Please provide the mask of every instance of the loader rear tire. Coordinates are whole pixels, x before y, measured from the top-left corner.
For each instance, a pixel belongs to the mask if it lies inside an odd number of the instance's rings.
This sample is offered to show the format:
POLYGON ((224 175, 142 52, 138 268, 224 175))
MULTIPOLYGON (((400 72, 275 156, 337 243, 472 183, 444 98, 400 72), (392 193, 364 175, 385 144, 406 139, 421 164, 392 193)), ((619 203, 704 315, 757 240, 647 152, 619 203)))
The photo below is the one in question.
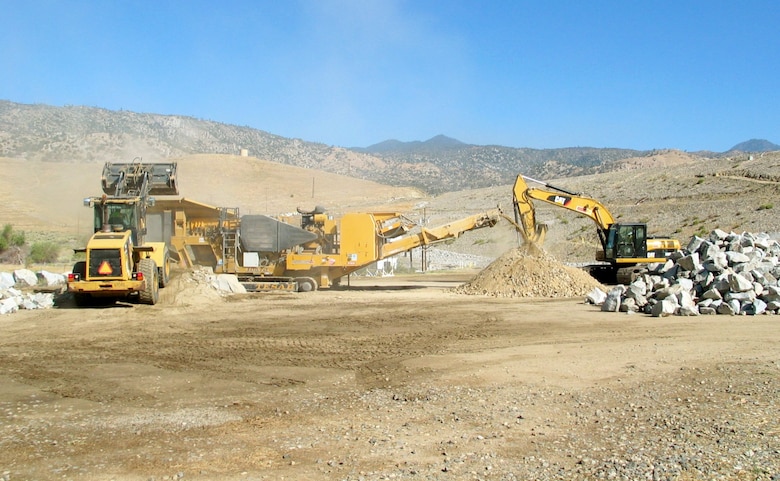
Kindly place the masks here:
MULTIPOLYGON (((79 261, 74 264, 72 271, 72 273, 79 275, 80 280, 84 280, 86 276, 87 270, 86 261, 79 261)), ((91 300, 89 295, 85 294, 78 293, 74 293, 73 297, 76 307, 85 307, 89 305, 91 300)))
POLYGON ((87 269, 86 262, 87 261, 79 261, 74 264, 72 271, 74 274, 78 274, 83 281, 86 276, 87 269))
POLYGON ((155 305, 159 299, 159 284, 157 267, 153 259, 149 258, 140 259, 138 271, 142 273, 144 278, 144 287, 139 293, 139 302, 144 304, 155 305))
POLYGON ((158 267, 159 275, 159 287, 162 288, 166 287, 170 281, 170 259, 169 254, 167 248, 166 248, 163 261, 163 265, 158 267))

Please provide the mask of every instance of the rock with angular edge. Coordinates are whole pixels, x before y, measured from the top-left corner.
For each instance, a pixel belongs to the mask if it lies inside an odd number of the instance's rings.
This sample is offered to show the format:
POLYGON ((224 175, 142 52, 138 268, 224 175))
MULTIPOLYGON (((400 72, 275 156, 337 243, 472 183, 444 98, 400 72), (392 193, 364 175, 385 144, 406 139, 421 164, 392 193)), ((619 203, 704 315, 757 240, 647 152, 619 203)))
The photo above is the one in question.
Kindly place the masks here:
POLYGON ((12 297, 8 298, 0 299, 0 314, 7 314, 12 313, 18 311, 19 307, 18 298, 16 297, 12 297))
POLYGON ((701 263, 700 265, 699 255, 696 251, 690 254, 679 259, 677 263, 681 268, 687 271, 697 271, 701 269, 701 263))
POLYGON ((37 285, 38 281, 36 274, 32 271, 28 269, 16 269, 13 274, 15 280, 17 284, 23 287, 33 287, 37 285))
POLYGON ((748 315, 758 315, 762 314, 766 311, 767 305, 766 303, 759 299, 755 299, 753 302, 743 305, 742 308, 741 313, 748 315))
POLYGON ((243 284, 239 282, 236 275, 232 274, 220 274, 215 277, 214 283, 215 288, 222 292, 239 293, 246 293, 246 289, 243 284))
POLYGON ((52 287, 66 284, 65 283, 65 276, 61 274, 54 273, 43 270, 38 272, 38 277, 43 280, 43 284, 47 287, 52 287))
POLYGON ((664 317, 669 316, 674 314, 678 306, 673 301, 669 300, 663 300, 659 302, 652 306, 651 317, 664 317))
POLYGON ((753 290, 753 283, 744 276, 740 274, 734 273, 728 276, 729 282, 729 287, 731 291, 740 292, 745 292, 753 290))
POLYGON ((606 297, 602 305, 602 311, 611 312, 615 312, 619 311, 622 296, 624 292, 623 286, 618 286, 612 289, 607 293, 606 297))
POLYGON ((586 301, 592 304, 597 305, 601 305, 606 300, 607 294, 598 288, 595 288, 586 294, 586 301))
POLYGON ((728 251, 725 253, 729 266, 734 266, 738 264, 743 264, 749 262, 750 258, 746 255, 742 253, 734 251, 728 251))
POLYGON ((0 290, 10 288, 14 286, 16 282, 12 274, 8 272, 0 272, 0 290))

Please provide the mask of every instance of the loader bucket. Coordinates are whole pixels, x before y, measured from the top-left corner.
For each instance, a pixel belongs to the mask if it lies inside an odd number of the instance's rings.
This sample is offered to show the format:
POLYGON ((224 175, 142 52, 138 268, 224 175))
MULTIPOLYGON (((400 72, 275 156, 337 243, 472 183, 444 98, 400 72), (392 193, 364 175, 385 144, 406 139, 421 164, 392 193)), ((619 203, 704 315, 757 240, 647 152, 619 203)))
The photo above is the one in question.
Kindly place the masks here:
POLYGON ((134 162, 132 163, 105 163, 102 175, 102 184, 103 192, 109 195, 120 196, 129 196, 143 194, 144 181, 149 182, 146 186, 148 195, 179 195, 176 176, 177 163, 146 163, 134 162))

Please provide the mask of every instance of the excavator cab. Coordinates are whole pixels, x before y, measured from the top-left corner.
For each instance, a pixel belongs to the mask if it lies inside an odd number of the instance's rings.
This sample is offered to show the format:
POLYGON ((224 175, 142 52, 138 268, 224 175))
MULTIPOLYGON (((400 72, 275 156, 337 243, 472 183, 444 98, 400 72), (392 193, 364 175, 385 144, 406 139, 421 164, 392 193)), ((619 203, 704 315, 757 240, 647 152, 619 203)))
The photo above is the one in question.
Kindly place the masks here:
POLYGON ((605 260, 613 262, 618 259, 640 259, 647 258, 647 226, 643 223, 628 223, 626 224, 615 224, 611 225, 607 233, 607 237, 605 245, 605 260))

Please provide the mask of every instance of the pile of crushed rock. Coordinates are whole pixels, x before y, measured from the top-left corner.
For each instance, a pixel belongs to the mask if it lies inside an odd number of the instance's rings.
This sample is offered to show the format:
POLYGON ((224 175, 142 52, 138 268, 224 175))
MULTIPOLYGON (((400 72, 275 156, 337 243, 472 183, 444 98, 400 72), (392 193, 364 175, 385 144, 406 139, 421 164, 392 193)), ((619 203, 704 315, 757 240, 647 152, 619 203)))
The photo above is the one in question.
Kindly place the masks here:
POLYGON ((246 293, 245 287, 240 283, 235 275, 229 274, 215 274, 210 267, 196 266, 192 268, 174 275, 171 282, 165 289, 160 291, 164 299, 164 304, 182 306, 203 305, 219 300, 225 296, 231 294, 246 293))
POLYGON ((601 306, 603 311, 640 312, 657 317, 673 315, 695 316, 704 314, 753 315, 780 312, 780 243, 765 233, 730 233, 715 229, 707 238, 694 236, 686 248, 670 256, 666 263, 659 264, 627 286, 619 285, 607 292, 595 290, 587 295, 588 301, 601 306))
POLYGON ((583 270, 563 264, 550 255, 533 246, 523 246, 506 252, 480 272, 473 280, 454 289, 456 293, 488 296, 506 298, 534 297, 545 298, 560 298, 584 296, 595 289, 604 289, 600 283, 583 270))

